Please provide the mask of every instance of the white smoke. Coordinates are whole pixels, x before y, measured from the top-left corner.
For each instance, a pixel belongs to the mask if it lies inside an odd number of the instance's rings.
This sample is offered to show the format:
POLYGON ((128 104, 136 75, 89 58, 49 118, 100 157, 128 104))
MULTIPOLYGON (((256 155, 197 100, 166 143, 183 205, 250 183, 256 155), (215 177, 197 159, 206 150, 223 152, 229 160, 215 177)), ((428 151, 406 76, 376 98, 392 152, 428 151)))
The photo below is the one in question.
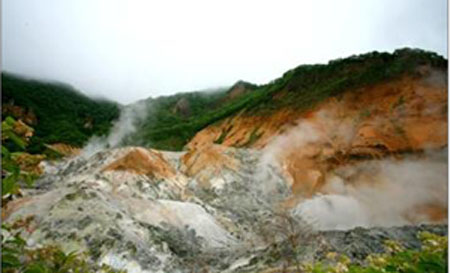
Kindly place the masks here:
POLYGON ((266 196, 271 196, 271 199, 277 196, 278 189, 280 188, 280 184, 286 184, 285 177, 281 177, 282 174, 276 175, 275 170, 282 170, 281 157, 285 152, 297 148, 293 146, 293 142, 304 145, 319 140, 314 127, 310 123, 302 122, 293 130, 286 134, 279 135, 270 142, 271 144, 264 149, 256 167, 255 176, 254 174, 255 181, 259 181, 259 182, 251 186, 266 196))
POLYGON ((100 137, 94 136, 83 149, 81 153, 81 157, 87 158, 101 150, 108 148, 112 148, 120 146, 125 138, 129 136, 136 131, 136 127, 138 123, 143 121, 146 117, 148 113, 148 109, 146 101, 140 101, 133 104, 128 105, 122 109, 120 115, 119 119, 115 122, 108 136, 104 137, 100 137))
MULTIPOLYGON (((352 118, 344 118, 337 121, 335 117, 337 114, 329 111, 319 111, 314 118, 307 120, 300 120, 296 126, 291 128, 284 133, 276 136, 271 139, 269 143, 264 149, 257 168, 256 175, 259 181, 264 181, 260 187, 264 187, 265 192, 269 194, 274 192, 280 181, 271 179, 270 174, 273 172, 269 171, 270 166, 275 166, 285 172, 287 171, 287 167, 285 163, 286 156, 295 154, 298 157, 306 157, 315 150, 310 147, 318 146, 323 147, 327 145, 337 150, 346 148, 350 143, 355 134, 355 130, 352 118)), ((289 178, 285 173, 284 179, 289 178)), ((289 181, 290 187, 293 181, 289 181)))
POLYGON ((360 226, 366 227, 379 226, 394 226, 432 222, 427 211, 420 210, 429 206, 446 214, 447 206, 447 158, 435 158, 413 158, 401 160, 389 159, 364 162, 358 164, 337 169, 334 174, 330 175, 323 189, 324 194, 320 194, 299 204, 294 210, 294 214, 304 217, 314 219, 319 229, 348 229, 360 226))
MULTIPOLYGON (((344 163, 342 167, 329 171, 318 171, 313 174, 322 173, 324 182, 314 196, 304 199, 292 210, 293 214, 310 220, 319 229, 348 229, 360 226, 368 227, 377 226, 393 226, 429 222, 446 219, 447 201, 447 157, 446 150, 427 152, 420 156, 409 156, 402 159, 388 158, 381 160, 367 160, 352 164, 344 163), (432 219, 433 213, 437 219, 432 219)), ((288 164, 292 164, 293 160, 299 162, 313 162, 312 167, 296 164, 294 170, 289 170, 298 173, 307 173, 316 168, 321 169, 313 163, 335 158, 336 153, 349 151, 356 135, 358 121, 353 116, 339 117, 338 112, 322 111, 306 120, 300 120, 297 125, 284 133, 275 137, 264 150, 258 173, 268 191, 273 191, 274 184, 271 179, 264 178, 266 166, 278 164, 282 170, 286 171, 285 176, 289 177, 293 174, 288 172, 288 164)), ((314 186, 314 182, 297 180, 303 176, 298 176, 296 181, 289 181, 305 187, 314 186)), ((386 120, 378 119, 374 122, 386 122, 386 120)))

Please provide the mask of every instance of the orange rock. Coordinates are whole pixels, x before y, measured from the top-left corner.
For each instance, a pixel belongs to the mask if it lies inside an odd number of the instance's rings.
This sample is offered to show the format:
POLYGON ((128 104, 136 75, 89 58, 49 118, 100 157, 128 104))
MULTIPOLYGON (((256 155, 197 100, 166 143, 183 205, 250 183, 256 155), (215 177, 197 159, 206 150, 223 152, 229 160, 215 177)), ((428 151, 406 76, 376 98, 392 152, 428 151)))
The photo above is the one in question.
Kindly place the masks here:
POLYGON ((335 98, 329 98, 308 112, 300 113, 294 109, 280 109, 276 112, 268 116, 254 116, 244 113, 225 119, 219 124, 212 125, 197 133, 187 147, 193 147, 207 143, 212 143, 219 138, 223 131, 231 128, 221 144, 228 146, 242 146, 249 138, 252 131, 256 129, 264 134, 249 147, 260 148, 267 146, 273 138, 290 128, 295 127, 299 120, 309 120, 313 122, 317 114, 324 110, 339 118, 352 118, 355 127, 359 130, 358 136, 355 140, 354 147, 364 146, 364 141, 371 147, 380 143, 392 152, 407 150, 418 150, 432 146, 445 146, 447 133, 443 128, 447 128, 447 98, 446 85, 438 84, 430 85, 425 78, 417 78, 405 77, 400 79, 354 90, 344 93, 339 101, 335 98), (424 130, 419 130, 425 124, 424 130))
POLYGON ((221 170, 228 168, 228 169, 237 170, 239 163, 239 161, 225 152, 231 153, 234 152, 225 146, 217 145, 206 145, 195 149, 195 148, 189 151, 181 158, 182 162, 181 171, 188 176, 197 176, 198 179, 202 186, 209 187, 209 180, 219 174, 221 170))
POLYGON ((446 220, 447 218, 448 209, 445 207, 443 207, 438 204, 426 204, 417 207, 412 211, 407 213, 406 218, 413 223, 420 222, 421 219, 416 219, 419 217, 424 215, 427 216, 429 221, 437 223, 446 220))
POLYGON ((1 217, 2 221, 6 220, 12 213, 16 211, 20 208, 24 206, 32 200, 32 198, 30 197, 24 197, 8 202, 6 206, 2 208, 2 210, 1 217))
POLYGON ((113 162, 104 168, 103 171, 125 171, 134 173, 139 174, 147 175, 151 177, 164 178, 170 178, 175 176, 176 172, 168 162, 164 158, 161 153, 160 153, 155 150, 150 150, 142 148, 132 148, 126 155, 119 159, 113 162))
POLYGON ((44 160, 45 160, 46 156, 44 155, 38 154, 20 153, 18 154, 13 154, 12 158, 19 166, 21 170, 38 176, 42 174, 43 170, 40 166, 40 162, 44 160))
POLYGON ((304 130, 298 124, 308 123, 318 138, 306 144, 295 140, 295 136, 288 137, 283 142, 283 147, 276 149, 276 156, 285 167, 286 174, 292 182, 293 191, 306 196, 311 195, 320 190, 325 172, 337 166, 346 164, 351 156, 360 156, 372 158, 380 158, 387 155, 410 151, 419 151, 431 148, 441 148, 447 146, 447 86, 445 81, 429 80, 434 72, 428 69, 422 73, 422 77, 405 77, 343 93, 339 98, 329 98, 306 112, 302 112, 287 108, 281 109, 268 116, 259 116, 243 113, 230 117, 217 124, 211 125, 196 134, 188 146, 191 150, 208 150, 199 146, 207 147, 221 136, 224 131, 229 130, 223 140, 222 145, 239 147, 247 142, 256 129, 263 134, 248 146, 253 148, 260 149, 277 145, 280 136, 287 135, 297 130, 304 130))
POLYGON ((37 118, 32 109, 26 109, 22 107, 12 104, 14 103, 8 102, 10 103, 6 103, 2 104, 2 112, 4 116, 11 115, 16 119, 20 119, 24 121, 26 124, 31 125, 33 126, 37 124, 37 118))
POLYGON ((63 143, 54 143, 56 144, 47 145, 45 146, 65 156, 73 156, 78 155, 81 153, 81 149, 78 147, 73 146, 63 143))

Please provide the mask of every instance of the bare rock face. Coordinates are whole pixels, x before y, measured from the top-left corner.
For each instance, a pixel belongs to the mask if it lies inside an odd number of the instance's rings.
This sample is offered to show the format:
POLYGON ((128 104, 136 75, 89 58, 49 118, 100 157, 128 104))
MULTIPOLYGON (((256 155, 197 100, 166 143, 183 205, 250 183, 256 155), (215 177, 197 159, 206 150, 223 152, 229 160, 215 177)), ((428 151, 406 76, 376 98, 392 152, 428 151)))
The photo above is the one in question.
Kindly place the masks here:
POLYGON ((191 255, 203 249, 226 247, 237 243, 231 234, 200 204, 182 200, 186 178, 182 176, 175 177, 175 170, 164 159, 161 153, 141 148, 126 148, 98 153, 86 161, 81 158, 76 158, 57 166, 57 171, 42 178, 37 184, 37 190, 28 192, 27 196, 9 204, 5 217, 8 221, 33 216, 36 228, 28 236, 30 244, 57 243, 67 250, 89 250, 94 260, 125 268, 132 272, 152 272, 164 269, 170 271, 170 267, 181 263, 178 256, 191 255), (136 163, 130 165, 130 160, 136 163))
MULTIPOLYGON (((235 169, 220 168, 215 165, 204 169, 203 178, 197 177, 199 168, 194 165, 191 173, 181 161, 182 153, 167 153, 141 148, 132 147, 102 151, 87 159, 80 156, 47 168, 47 172, 36 184, 36 189, 27 191, 23 198, 10 202, 2 215, 7 222, 34 216, 33 227, 26 236, 31 246, 49 243, 55 243, 62 246, 66 251, 79 250, 88 250, 95 262, 109 264, 117 268, 123 268, 131 272, 146 272, 184 270, 197 259, 206 259, 219 268, 225 267, 240 256, 236 249, 247 249, 251 244, 256 245, 261 241, 254 230, 257 214, 271 213, 267 207, 257 210, 264 199, 247 190, 246 176, 237 176, 240 160, 238 156, 231 158, 236 164, 235 169), (198 183, 208 176, 223 179, 224 183, 220 189, 223 194, 219 196, 212 187, 206 188, 198 183), (214 253, 226 254, 227 259, 223 259, 214 253)), ((223 148, 212 153, 213 156, 225 157, 223 148)), ((238 155, 245 158, 243 151, 238 155)))
POLYGON ((209 188, 221 188, 226 180, 219 177, 222 172, 229 170, 237 172, 240 167, 240 163, 238 159, 236 159, 233 149, 227 149, 227 147, 218 145, 209 145, 201 148, 189 151, 181 158, 183 164, 180 169, 185 174, 190 177, 195 177, 201 186, 209 188))
MULTIPOLYGON (((272 245, 290 246, 286 241, 293 234, 300 234, 301 243, 310 246, 302 259, 313 259, 323 254, 325 250, 339 250, 344 233, 333 233, 328 230, 348 230, 356 227, 395 226, 423 223, 446 223, 446 195, 441 194, 446 184, 446 157, 444 153, 404 158, 400 160, 393 158, 376 161, 370 160, 342 166, 333 171, 308 169, 302 176, 316 183, 298 188, 292 187, 292 177, 289 171, 270 149, 260 150, 229 148, 222 145, 212 145, 184 152, 165 152, 137 147, 120 148, 101 151, 88 158, 78 157, 45 166, 45 173, 36 183, 36 189, 24 191, 24 197, 10 202, 2 214, 4 221, 11 222, 31 216, 35 218, 26 236, 30 247, 48 243, 60 244, 66 251, 79 250, 89 251, 94 262, 107 264, 133 272, 189 272, 193 268, 207 268, 212 272, 252 270, 266 266, 263 262, 270 258, 272 245), (314 193, 314 187, 320 188, 314 193)), ((354 257, 363 257, 376 243, 367 241, 361 242, 356 235, 354 257)), ((305 149, 303 155, 315 155, 322 152, 305 149)))

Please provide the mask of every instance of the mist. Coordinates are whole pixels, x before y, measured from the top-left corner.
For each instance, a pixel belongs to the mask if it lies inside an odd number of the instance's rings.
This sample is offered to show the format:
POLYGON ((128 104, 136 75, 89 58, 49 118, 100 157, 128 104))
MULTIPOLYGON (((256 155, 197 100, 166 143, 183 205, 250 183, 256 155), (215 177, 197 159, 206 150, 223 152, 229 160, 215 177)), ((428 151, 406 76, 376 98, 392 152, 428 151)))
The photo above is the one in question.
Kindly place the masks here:
POLYGON ((2 2, 2 66, 4 70, 27 76, 64 82, 87 94, 108 98, 125 104, 149 97, 174 94, 180 91, 199 90, 221 86, 229 86, 241 79, 258 84, 266 83, 280 76, 286 71, 301 64, 325 63, 332 59, 378 50, 391 52, 399 47, 417 47, 447 56, 447 1, 406 0, 342 1, 323 0, 317 1, 228 1, 220 3, 201 0, 152 2, 135 0, 129 1, 82 0, 74 1, 42 0, 7 0, 2 2))
POLYGON ((104 149, 111 148, 116 148, 123 144, 123 141, 137 130, 137 125, 144 120, 147 116, 149 112, 149 105, 144 101, 140 101, 133 104, 128 105, 122 108, 120 114, 119 119, 115 121, 108 135, 104 137, 95 136, 90 139, 81 152, 81 157, 88 158, 94 154, 104 149))

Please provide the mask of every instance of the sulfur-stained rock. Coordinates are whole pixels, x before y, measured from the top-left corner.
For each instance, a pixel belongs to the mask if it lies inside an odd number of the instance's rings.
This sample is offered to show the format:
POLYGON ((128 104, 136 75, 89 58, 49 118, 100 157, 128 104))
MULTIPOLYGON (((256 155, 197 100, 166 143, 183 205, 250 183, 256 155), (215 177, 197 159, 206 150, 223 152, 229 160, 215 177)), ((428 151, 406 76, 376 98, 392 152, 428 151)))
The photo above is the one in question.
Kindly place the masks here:
POLYGON ((53 151, 56 151, 56 153, 60 154, 67 157, 76 156, 80 154, 81 150, 79 147, 75 147, 67 144, 61 143, 56 143, 52 144, 46 145, 47 148, 53 151))
POLYGON ((123 171, 135 173, 157 178, 172 178, 175 174, 175 170, 168 163, 164 158, 160 152, 153 150, 149 150, 142 148, 133 148, 122 157, 106 166, 102 171, 123 171))
POLYGON ((237 171, 240 166, 240 162, 235 158, 233 149, 228 149, 227 147, 219 145, 208 145, 190 150, 181 157, 182 164, 180 170, 189 177, 195 177, 203 187, 220 186, 223 182, 220 180, 214 180, 221 172, 227 169, 237 171))

